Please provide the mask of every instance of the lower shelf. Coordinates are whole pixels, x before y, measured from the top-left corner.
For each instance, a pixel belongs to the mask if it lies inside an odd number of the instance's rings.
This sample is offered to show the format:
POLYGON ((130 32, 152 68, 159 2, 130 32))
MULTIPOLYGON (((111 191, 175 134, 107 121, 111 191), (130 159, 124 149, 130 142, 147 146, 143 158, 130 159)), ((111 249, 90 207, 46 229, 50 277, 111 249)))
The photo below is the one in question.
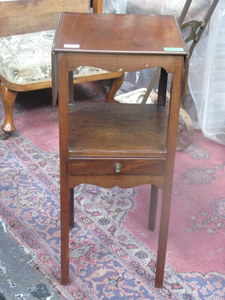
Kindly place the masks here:
POLYGON ((167 149, 166 144, 167 114, 164 107, 158 107, 153 104, 149 105, 129 104, 107 103, 98 103, 84 102, 75 104, 69 108, 69 157, 88 157, 100 158, 108 157, 145 158, 158 157, 165 158, 167 149))

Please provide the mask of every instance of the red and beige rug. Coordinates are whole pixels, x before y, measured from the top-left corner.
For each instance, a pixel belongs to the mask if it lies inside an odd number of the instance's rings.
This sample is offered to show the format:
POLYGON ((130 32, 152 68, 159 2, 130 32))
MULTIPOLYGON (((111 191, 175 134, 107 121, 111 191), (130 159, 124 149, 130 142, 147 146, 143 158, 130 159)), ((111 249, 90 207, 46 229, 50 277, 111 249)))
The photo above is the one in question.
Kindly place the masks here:
MULTIPOLYGON (((196 132, 195 143, 183 152, 177 152, 174 178, 171 217, 164 289, 154 289, 154 275, 157 244, 158 226, 155 233, 148 231, 147 227, 150 185, 127 189, 116 187, 109 189, 87 185, 80 185, 75 190, 75 213, 76 227, 71 232, 71 285, 61 286, 58 281, 60 274, 59 179, 58 136, 57 107, 52 107, 49 101, 41 100, 51 96, 47 93, 28 94, 16 104, 16 121, 17 131, 9 140, 0 140, 0 217, 13 237, 30 252, 34 259, 34 263, 66 299, 185 299, 225 299, 225 191, 224 187, 225 177, 225 147, 204 138, 200 132, 196 132)), ((96 93, 91 85, 77 87, 77 99, 82 93, 85 98, 104 98, 104 90, 98 88, 96 93)))

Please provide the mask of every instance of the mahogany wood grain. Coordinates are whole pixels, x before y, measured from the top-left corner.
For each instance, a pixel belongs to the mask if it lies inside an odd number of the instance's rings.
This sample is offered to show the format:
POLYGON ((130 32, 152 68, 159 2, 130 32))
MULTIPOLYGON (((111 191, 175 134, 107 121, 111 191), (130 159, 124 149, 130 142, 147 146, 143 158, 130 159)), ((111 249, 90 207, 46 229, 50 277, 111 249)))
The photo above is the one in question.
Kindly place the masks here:
POLYGON ((99 13, 103 12, 103 1, 95 0, 91 1, 93 2, 93 12, 95 13, 99 13))
POLYGON ((109 176, 101 175, 74 175, 70 174, 69 176, 68 174, 68 185, 70 188, 74 188, 76 186, 80 184, 85 184, 83 183, 99 186, 106 188, 111 188, 117 186, 121 187, 122 188, 128 188, 142 185, 152 183, 150 184, 154 184, 157 188, 163 188, 164 174, 162 176, 148 175, 107 175, 109 176))
POLYGON ((15 128, 12 120, 13 112, 13 106, 17 96, 17 92, 12 91, 6 87, 0 82, 0 93, 2 96, 2 101, 5 111, 7 111, 8 112, 5 117, 4 124, 3 122, 4 131, 5 133, 12 132, 16 129, 15 128))
POLYGON ((100 14, 102 15, 93 14, 91 20, 89 14, 78 14, 62 13, 60 24, 62 24, 58 30, 58 37, 54 47, 56 52, 59 49, 64 52, 71 52, 71 49, 65 48, 64 43, 65 39, 70 44, 75 44, 80 46, 73 49, 73 53, 78 52, 82 52, 94 53, 98 52, 103 53, 121 53, 156 54, 167 55, 173 53, 180 55, 185 54, 186 48, 185 44, 181 38, 181 34, 179 30, 174 32, 173 27, 176 26, 176 21, 174 17, 170 16, 159 16, 150 18, 148 16, 130 15, 100 14), (124 20, 124 27, 118 32, 118 27, 116 24, 120 23, 122 17, 124 20), (74 40, 74 29, 77 23, 81 27, 74 40), (131 25, 134 31, 128 34, 125 26, 129 27, 131 25), (90 25, 92 30, 88 40, 85 38, 89 32, 90 25), (177 52, 175 48, 183 48, 183 51, 177 52), (166 47, 171 47, 172 49, 168 51, 163 50, 166 47), (100 25, 104 22, 104 27, 100 25))
POLYGON ((56 27, 59 15, 62 11, 85 13, 89 12, 89 7, 90 3, 89 0, 56 0, 16 0, 14 1, 0 1, 0 9, 1 13, 0 22, 0 36, 8 36, 13 35, 52 29, 56 27))
POLYGON ((74 219, 74 189, 72 188, 70 188, 70 229, 72 229, 73 228, 75 224, 74 219))
POLYGON ((156 105, 137 105, 135 104, 125 105, 117 103, 97 103, 81 102, 69 107, 69 156, 78 158, 81 156, 91 157, 95 156, 106 157, 128 157, 132 158, 139 157, 165 157, 167 149, 166 144, 167 116, 165 107, 159 107, 156 105))
POLYGON ((164 171, 165 167, 165 159, 155 159, 151 158, 151 159, 144 158, 140 159, 136 158, 130 159, 120 157, 114 158, 119 154, 115 152, 115 156, 106 158, 98 157, 87 158, 77 159, 71 158, 69 161, 69 173, 72 175, 115 175, 119 177, 122 175, 147 175, 151 176, 162 175, 164 171), (115 167, 118 163, 121 167, 121 171, 117 172, 115 167))
POLYGON ((149 215, 149 219, 148 228, 152 231, 156 230, 155 229, 156 217, 157 210, 158 198, 158 187, 156 185, 152 184, 151 187, 150 204, 149 215))

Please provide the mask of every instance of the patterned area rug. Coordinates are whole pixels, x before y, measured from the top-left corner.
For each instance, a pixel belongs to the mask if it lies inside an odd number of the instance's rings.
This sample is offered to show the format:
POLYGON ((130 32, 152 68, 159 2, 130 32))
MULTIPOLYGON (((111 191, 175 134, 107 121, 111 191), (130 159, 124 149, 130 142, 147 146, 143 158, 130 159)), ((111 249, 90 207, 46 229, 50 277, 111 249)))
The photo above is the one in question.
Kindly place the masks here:
MULTIPOLYGON (((75 213, 76 227, 71 232, 71 266, 71 285, 61 286, 58 281, 60 274, 59 259, 60 255, 59 200, 59 174, 57 112, 49 103, 40 105, 32 103, 33 98, 29 104, 22 101, 16 106, 16 124, 18 131, 9 140, 0 140, 0 217, 5 223, 12 236, 32 254, 34 263, 66 299, 180 299, 225 299, 225 251, 224 247, 225 223, 225 194, 224 190, 225 170, 225 148, 208 140, 197 131, 194 144, 185 151, 177 153, 173 189, 172 206, 164 289, 154 289, 155 264, 158 230, 152 233, 147 230, 150 185, 122 190, 118 187, 107 189, 89 185, 79 185, 75 190, 75 213)), ((104 92, 98 90, 98 95, 94 94, 91 86, 85 86, 86 97, 103 97, 104 92)))

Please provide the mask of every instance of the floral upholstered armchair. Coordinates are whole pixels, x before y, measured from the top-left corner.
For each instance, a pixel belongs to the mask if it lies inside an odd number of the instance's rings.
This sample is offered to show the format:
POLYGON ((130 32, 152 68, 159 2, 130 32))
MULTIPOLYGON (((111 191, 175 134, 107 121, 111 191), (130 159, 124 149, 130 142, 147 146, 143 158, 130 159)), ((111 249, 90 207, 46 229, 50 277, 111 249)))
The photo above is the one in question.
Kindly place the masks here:
MULTIPOLYGON (((5 118, 1 127, 4 133, 9 134, 15 131, 13 116, 13 108, 18 92, 42 89, 52 87, 52 66, 51 50, 56 26, 59 13, 63 11, 72 12, 90 12, 93 5, 93 12, 97 13, 102 11, 102 0, 96 0, 92 1, 88 0, 30 0, 0 1, 0 8, 1 12, 0 21, 0 91, 5 113, 5 118)), ((74 71, 74 83, 107 79, 114 79, 107 97, 112 97, 123 82, 123 76, 122 72, 109 72, 94 67, 82 66, 74 71)), ((53 91, 53 104, 55 104, 57 95, 53 91)))

